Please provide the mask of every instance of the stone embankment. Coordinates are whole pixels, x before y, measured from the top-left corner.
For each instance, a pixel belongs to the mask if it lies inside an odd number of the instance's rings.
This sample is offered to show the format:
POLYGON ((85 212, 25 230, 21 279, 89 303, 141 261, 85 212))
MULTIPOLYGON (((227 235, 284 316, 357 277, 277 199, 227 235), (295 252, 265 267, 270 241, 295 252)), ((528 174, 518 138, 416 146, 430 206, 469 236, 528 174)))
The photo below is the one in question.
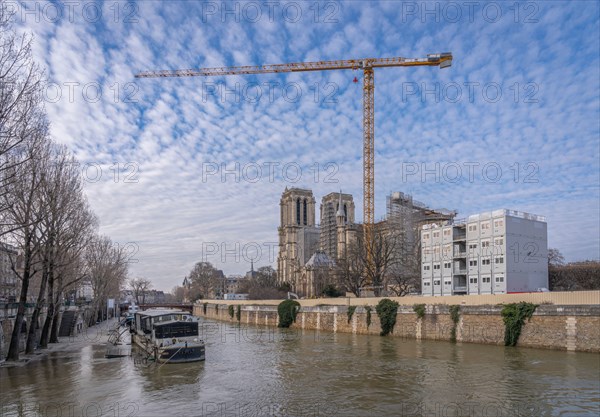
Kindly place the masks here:
MULTIPOLYGON (((478 304, 478 296, 474 296, 472 305, 468 304, 469 297, 426 297, 392 298, 400 303, 394 328, 391 337, 450 341, 454 332, 457 342, 492 344, 500 345, 504 343, 505 326, 501 315, 502 303, 525 301, 531 302, 527 293, 520 297, 516 293, 508 296, 498 296, 496 304, 478 304), (459 306, 459 317, 456 325, 451 317, 449 300, 455 298, 461 298, 463 302, 455 304, 459 306), (413 308, 413 304, 425 304, 425 314, 419 318, 413 308)), ((568 303, 560 305, 552 304, 552 299, 561 300, 561 293, 547 293, 529 321, 524 324, 517 346, 573 351, 600 352, 600 291, 580 293, 569 293, 568 303)), ((299 300, 301 307, 292 328, 358 334, 379 335, 381 328, 375 307, 379 299, 346 299, 299 300), (349 318, 349 309, 355 310, 349 318)), ((240 306, 239 322, 243 324, 277 326, 278 322, 277 306, 281 300, 253 301, 200 300, 194 304, 194 315, 223 321, 238 322, 237 314, 230 316, 229 305, 240 306)))

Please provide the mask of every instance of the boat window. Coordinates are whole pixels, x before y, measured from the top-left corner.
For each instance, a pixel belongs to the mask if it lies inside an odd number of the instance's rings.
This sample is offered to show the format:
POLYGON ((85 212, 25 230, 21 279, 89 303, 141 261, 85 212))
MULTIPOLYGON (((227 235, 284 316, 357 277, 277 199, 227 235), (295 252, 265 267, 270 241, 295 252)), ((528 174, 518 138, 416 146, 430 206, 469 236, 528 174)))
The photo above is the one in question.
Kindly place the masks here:
POLYGON ((150 317, 144 317, 142 321, 142 329, 146 335, 152 332, 150 317))
POLYGON ((183 337, 198 336, 198 322, 178 322, 170 325, 156 326, 155 329, 155 338, 178 338, 183 337))

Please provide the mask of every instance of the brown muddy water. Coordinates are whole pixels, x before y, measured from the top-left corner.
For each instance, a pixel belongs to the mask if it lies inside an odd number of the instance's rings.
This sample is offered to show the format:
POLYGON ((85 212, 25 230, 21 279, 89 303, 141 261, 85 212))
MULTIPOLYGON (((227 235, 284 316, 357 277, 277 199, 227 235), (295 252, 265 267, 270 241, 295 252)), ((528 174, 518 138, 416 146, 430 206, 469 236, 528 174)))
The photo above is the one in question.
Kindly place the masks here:
POLYGON ((201 326, 206 345, 206 362, 158 365, 145 359, 135 348, 132 357, 105 359, 105 331, 89 329, 73 350, 51 352, 47 357, 24 366, 0 369, 0 416, 133 416, 486 416, 600 416, 600 355, 533 349, 406 339, 271 328, 231 324, 204 320, 201 326))

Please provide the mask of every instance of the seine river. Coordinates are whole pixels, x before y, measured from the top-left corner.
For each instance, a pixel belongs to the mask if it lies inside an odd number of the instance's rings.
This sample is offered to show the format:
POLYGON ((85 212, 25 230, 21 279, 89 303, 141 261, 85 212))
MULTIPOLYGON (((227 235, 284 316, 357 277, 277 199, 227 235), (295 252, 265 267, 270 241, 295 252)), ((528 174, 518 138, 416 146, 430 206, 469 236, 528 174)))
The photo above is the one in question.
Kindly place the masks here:
POLYGON ((207 347, 205 363, 158 365, 143 360, 140 356, 112 359, 105 359, 105 336, 92 329, 67 352, 52 352, 45 358, 21 367, 0 369, 1 416, 251 416, 571 416, 600 415, 600 355, 531 349, 393 338, 286 330, 203 321, 202 328, 207 347))

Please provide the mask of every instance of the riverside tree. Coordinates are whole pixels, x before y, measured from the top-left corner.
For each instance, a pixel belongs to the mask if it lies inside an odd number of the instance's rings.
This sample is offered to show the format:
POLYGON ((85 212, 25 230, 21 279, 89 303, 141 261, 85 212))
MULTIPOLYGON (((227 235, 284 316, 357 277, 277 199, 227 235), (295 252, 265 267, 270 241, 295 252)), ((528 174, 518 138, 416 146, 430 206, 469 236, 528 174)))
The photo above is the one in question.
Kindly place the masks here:
MULTIPOLYGON (((32 35, 26 34, 20 35, 13 29, 12 16, 6 3, 2 2, 0 6, 0 198, 9 192, 11 183, 18 180, 19 171, 18 167, 36 156, 38 145, 43 145, 47 139, 48 125, 43 105, 43 72, 33 60, 31 51, 33 39, 32 35)), ((9 233, 16 228, 20 228, 21 224, 11 224, 3 215, 0 219, 0 236, 9 233)), ((6 209, 7 199, 0 199, 0 215, 6 209)))
POLYGON ((219 278, 219 271, 209 262, 199 262, 194 265, 188 276, 188 280, 190 281, 190 295, 192 300, 203 298, 208 298, 214 295, 218 290, 220 285, 219 278))
POLYGON ((130 280, 129 281, 129 286, 131 289, 136 300, 136 304, 145 304, 145 299, 146 294, 152 287, 152 283, 150 280, 143 278, 135 278, 130 280))
POLYGON ((111 239, 105 236, 97 236, 92 241, 85 252, 84 257, 88 270, 88 279, 91 285, 94 296, 92 304, 92 314, 89 318, 89 325, 93 325, 97 320, 101 320, 103 316, 104 308, 109 298, 117 298, 127 279, 128 269, 129 257, 125 248, 114 244, 111 239))
POLYGON ((238 289, 238 293, 247 293, 250 299, 256 300, 259 299, 276 299, 285 298, 287 294, 287 291, 277 285, 277 272, 270 266, 258 267, 254 276, 252 277, 243 279, 238 289))
POLYGON ((22 253, 22 267, 19 271, 15 264, 11 265, 12 270, 17 276, 21 284, 17 313, 9 347, 7 359, 15 361, 19 360, 19 333, 23 323, 30 281, 40 271, 40 239, 43 234, 41 221, 43 217, 43 206, 40 196, 40 190, 43 177, 42 172, 44 166, 47 162, 47 157, 49 150, 49 142, 44 138, 44 145, 42 151, 34 150, 30 145, 20 152, 16 152, 9 157, 20 162, 14 163, 2 173, 14 177, 14 179, 5 183, 1 198, 2 202, 2 223, 10 229, 3 237, 16 245, 22 253))
POLYGON ((24 321, 28 297, 36 300, 29 326, 26 347, 28 353, 32 353, 38 342, 37 328, 42 308, 49 307, 39 338, 39 346, 46 347, 49 343, 58 342, 59 308, 66 291, 73 290, 84 278, 91 283, 94 291, 94 307, 97 312, 108 295, 116 297, 127 276, 127 256, 124 250, 115 249, 110 239, 97 236, 97 221, 85 197, 81 176, 77 169, 78 163, 66 147, 52 142, 43 102, 44 79, 42 70, 33 60, 31 51, 33 39, 30 35, 19 35, 13 28, 10 14, 4 2, 0 6, 0 237, 3 243, 14 245, 19 252, 20 266, 10 265, 20 283, 17 313, 11 337, 7 359, 15 361, 19 359, 20 332, 24 321), (31 293, 31 282, 34 277, 39 285, 36 295, 31 293))
POLYGON ((97 226, 97 220, 89 208, 83 192, 82 183, 75 159, 64 146, 55 145, 52 150, 51 161, 42 181, 41 196, 44 206, 44 214, 41 227, 44 231, 44 239, 42 243, 42 254, 43 264, 42 279, 47 281, 47 294, 48 310, 42 330, 40 345, 45 348, 49 342, 54 343, 58 342, 59 309, 65 288, 80 280, 84 276, 71 270, 70 265, 78 265, 84 249, 90 242, 97 226), (66 274, 71 271, 71 280, 66 280, 66 274))
POLYGON ((382 288, 387 285, 388 274, 393 265, 398 264, 400 241, 396 230, 384 224, 378 224, 373 228, 370 246, 370 259, 365 243, 363 233, 358 233, 355 240, 348 243, 345 256, 337 260, 336 275, 340 286, 353 293, 358 297, 362 288, 368 284, 374 288, 375 296, 379 296, 382 288))

